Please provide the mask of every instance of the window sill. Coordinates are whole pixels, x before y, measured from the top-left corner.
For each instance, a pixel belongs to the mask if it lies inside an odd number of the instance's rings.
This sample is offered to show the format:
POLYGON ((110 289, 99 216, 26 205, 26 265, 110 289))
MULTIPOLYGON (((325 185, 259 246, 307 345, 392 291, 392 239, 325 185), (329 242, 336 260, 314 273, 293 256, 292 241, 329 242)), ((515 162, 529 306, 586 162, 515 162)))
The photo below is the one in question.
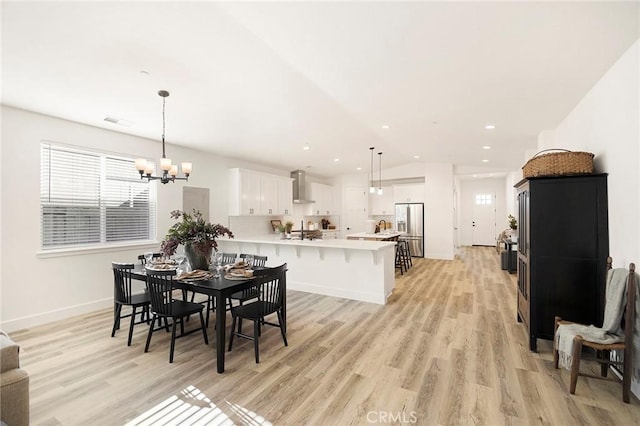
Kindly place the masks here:
POLYGON ((36 258, 49 258, 71 256, 121 251, 129 249, 143 249, 150 248, 155 251, 159 251, 160 241, 141 241, 143 242, 123 243, 116 243, 108 245, 88 246, 42 250, 36 253, 36 258))

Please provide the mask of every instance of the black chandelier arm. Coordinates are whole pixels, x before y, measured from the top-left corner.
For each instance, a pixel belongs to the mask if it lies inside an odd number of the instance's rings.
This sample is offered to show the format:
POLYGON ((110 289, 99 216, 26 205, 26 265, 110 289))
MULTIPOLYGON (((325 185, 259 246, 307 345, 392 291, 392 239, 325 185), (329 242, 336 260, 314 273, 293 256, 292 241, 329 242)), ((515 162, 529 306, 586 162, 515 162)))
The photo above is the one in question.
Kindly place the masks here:
POLYGON ((140 170, 141 180, 146 178, 149 182, 153 180, 160 180, 161 183, 165 184, 170 182, 174 182, 177 180, 184 180, 188 182, 189 174, 185 174, 185 177, 180 177, 170 176, 167 171, 164 171, 162 176, 155 176, 148 174, 144 174, 144 172, 140 170))

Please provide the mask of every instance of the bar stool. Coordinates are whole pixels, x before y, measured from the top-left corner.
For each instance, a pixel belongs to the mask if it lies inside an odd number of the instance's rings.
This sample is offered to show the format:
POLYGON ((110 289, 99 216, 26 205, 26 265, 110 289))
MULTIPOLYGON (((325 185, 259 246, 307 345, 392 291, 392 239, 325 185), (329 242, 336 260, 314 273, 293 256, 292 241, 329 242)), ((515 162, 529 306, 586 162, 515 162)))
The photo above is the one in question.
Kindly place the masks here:
POLYGON ((397 241, 395 247, 395 268, 400 270, 402 276, 407 268, 405 258, 405 251, 403 243, 401 241, 397 241))

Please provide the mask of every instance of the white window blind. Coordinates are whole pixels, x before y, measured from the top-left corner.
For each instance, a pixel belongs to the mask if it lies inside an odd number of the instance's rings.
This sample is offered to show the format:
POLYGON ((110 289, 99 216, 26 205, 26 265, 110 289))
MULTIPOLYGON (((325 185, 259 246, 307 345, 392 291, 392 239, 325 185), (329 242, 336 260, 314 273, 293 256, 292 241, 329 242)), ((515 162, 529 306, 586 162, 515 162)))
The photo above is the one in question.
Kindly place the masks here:
POLYGON ((41 241, 43 250, 86 245, 96 246, 125 241, 141 241, 154 240, 156 236, 156 185, 141 180, 132 159, 95 152, 89 152, 43 142, 41 148, 41 241))

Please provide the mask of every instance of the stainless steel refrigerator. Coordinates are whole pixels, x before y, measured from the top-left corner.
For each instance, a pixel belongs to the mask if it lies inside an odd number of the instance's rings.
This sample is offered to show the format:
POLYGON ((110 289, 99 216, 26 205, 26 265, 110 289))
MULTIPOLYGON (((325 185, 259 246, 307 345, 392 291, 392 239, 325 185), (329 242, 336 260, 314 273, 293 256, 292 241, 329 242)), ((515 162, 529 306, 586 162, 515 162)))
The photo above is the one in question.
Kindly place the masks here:
POLYGON ((402 203, 400 204, 395 204, 395 228, 398 232, 405 233, 401 238, 406 239, 409 243, 412 256, 417 257, 424 257, 424 203, 402 203))

